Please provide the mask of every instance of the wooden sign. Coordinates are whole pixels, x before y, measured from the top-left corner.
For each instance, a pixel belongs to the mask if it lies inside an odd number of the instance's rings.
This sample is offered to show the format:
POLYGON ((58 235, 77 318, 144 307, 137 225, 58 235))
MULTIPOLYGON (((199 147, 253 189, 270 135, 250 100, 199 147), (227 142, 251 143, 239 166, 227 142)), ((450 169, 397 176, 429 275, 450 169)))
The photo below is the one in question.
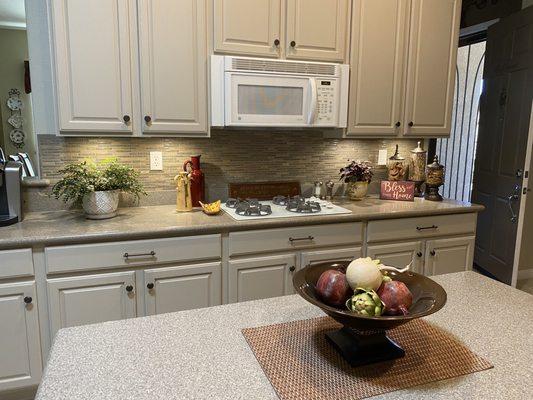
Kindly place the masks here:
POLYGON ((415 183, 408 181, 381 181, 380 199, 386 200, 409 201, 414 201, 414 195, 415 183))

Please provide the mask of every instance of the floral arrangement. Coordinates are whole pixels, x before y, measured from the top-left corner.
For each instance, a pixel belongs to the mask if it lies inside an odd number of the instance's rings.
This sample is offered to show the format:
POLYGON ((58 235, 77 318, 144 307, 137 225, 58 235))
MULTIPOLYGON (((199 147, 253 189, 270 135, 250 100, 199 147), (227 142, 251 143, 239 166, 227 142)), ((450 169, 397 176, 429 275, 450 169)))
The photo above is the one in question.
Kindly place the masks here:
POLYGON ((139 199, 141 194, 146 195, 143 186, 139 180, 139 174, 133 168, 119 164, 116 158, 110 158, 98 163, 91 161, 86 161, 68 164, 58 172, 64 176, 52 187, 52 195, 57 199, 62 198, 66 203, 71 201, 77 204, 81 203, 84 196, 92 192, 103 191, 112 191, 116 190, 131 194, 139 199))
POLYGON ((372 179, 373 175, 371 164, 369 161, 352 161, 347 165, 340 169, 340 180, 341 180, 347 183, 352 182, 366 182, 370 183, 372 179))

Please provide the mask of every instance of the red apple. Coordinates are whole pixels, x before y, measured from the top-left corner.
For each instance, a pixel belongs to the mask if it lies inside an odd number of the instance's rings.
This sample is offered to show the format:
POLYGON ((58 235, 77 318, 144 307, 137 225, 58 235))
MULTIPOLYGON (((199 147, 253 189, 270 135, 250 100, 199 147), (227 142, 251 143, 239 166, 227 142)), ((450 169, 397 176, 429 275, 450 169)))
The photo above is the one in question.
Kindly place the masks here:
POLYGON ((316 286, 316 290, 323 301, 327 304, 333 306, 343 306, 352 293, 352 291, 347 281, 345 273, 338 270, 329 269, 323 272, 318 279, 316 286))
POLYGON ((407 315, 409 307, 412 305, 413 298, 412 294, 408 288, 403 282, 397 281, 391 281, 387 282, 383 282, 377 291, 377 293, 385 307, 384 315, 407 315))

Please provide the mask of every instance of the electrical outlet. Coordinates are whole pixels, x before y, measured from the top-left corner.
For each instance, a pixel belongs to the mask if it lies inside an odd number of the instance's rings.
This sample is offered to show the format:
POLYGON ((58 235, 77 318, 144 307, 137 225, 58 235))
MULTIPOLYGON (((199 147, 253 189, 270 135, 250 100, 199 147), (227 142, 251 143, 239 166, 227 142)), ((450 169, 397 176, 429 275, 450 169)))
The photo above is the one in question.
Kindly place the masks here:
POLYGON ((385 149, 380 149, 378 155, 378 165, 386 165, 387 163, 387 150, 385 149))
POLYGON ((155 171, 162 171, 163 169, 163 163, 162 152, 158 151, 153 151, 155 152, 150 152, 150 170, 155 171))

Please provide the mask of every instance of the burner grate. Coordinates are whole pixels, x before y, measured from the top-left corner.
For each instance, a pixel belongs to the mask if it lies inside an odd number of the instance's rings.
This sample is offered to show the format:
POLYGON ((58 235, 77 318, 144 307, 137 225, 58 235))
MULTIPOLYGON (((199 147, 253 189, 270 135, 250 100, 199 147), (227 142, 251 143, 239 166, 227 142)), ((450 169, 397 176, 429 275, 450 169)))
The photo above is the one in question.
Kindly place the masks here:
POLYGON ((319 203, 314 201, 306 201, 306 199, 300 196, 292 197, 288 202, 286 206, 286 210, 296 213, 307 214, 313 214, 321 212, 321 207, 319 203))

